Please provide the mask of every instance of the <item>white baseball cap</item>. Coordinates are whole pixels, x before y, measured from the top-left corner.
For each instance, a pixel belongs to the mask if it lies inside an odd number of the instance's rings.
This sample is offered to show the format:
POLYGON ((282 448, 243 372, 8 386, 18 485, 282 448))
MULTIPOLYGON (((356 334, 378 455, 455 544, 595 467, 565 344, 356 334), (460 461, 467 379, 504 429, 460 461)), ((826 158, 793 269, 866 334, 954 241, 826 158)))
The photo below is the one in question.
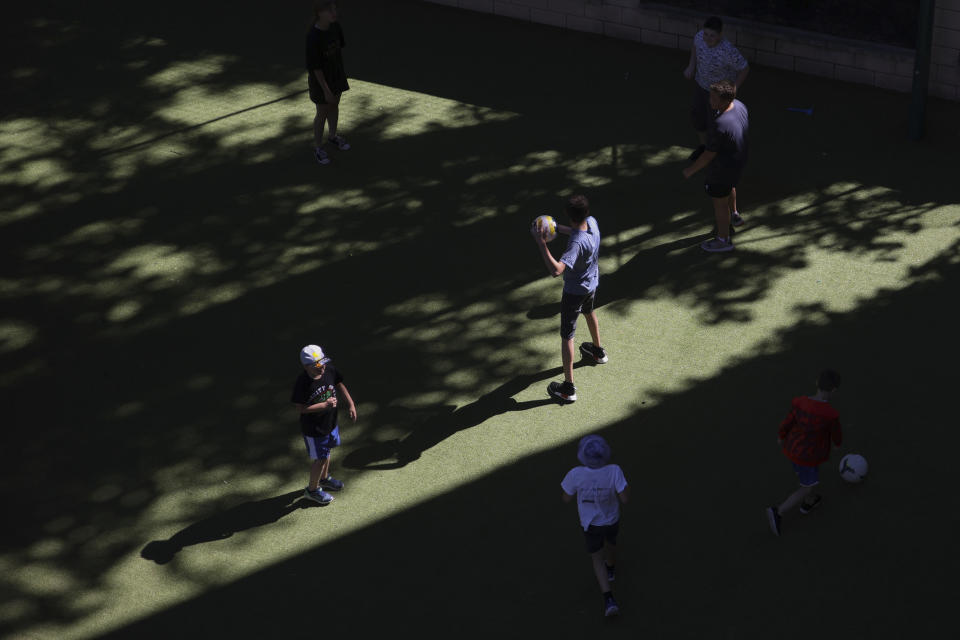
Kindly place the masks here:
POLYGON ((303 366, 318 366, 329 362, 330 358, 326 357, 321 347, 316 345, 307 345, 300 351, 300 361, 303 366))

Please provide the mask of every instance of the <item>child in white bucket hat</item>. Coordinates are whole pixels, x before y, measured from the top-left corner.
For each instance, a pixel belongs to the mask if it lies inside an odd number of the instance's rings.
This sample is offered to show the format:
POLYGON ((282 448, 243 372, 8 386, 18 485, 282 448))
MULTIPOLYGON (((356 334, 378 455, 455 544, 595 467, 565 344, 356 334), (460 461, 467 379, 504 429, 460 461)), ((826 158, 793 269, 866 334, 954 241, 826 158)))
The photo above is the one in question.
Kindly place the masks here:
POLYGON ((571 502, 576 498, 581 525, 584 531, 587 552, 591 555, 594 571, 603 596, 605 616, 617 615, 620 607, 613 596, 610 583, 615 580, 615 550, 620 517, 619 504, 628 502, 629 488, 621 468, 615 464, 610 464, 611 450, 606 441, 599 435, 587 435, 579 441, 577 457, 584 466, 577 466, 568 472, 561 483, 563 502, 571 502))

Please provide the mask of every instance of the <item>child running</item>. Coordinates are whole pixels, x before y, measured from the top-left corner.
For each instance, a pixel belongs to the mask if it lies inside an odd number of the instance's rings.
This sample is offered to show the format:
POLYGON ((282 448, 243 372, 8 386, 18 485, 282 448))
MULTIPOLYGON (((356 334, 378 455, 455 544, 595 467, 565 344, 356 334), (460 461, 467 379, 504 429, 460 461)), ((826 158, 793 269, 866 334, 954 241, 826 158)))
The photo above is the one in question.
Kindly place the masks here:
POLYGON ((818 506, 823 498, 813 491, 818 484, 818 466, 829 458, 832 443, 838 447, 843 440, 837 411, 829 404, 829 400, 836 392, 840 384, 840 375, 835 371, 828 369, 820 373, 817 382, 817 392, 812 396, 794 397, 789 415, 781 423, 778 434, 778 441, 785 455, 789 458, 798 477, 800 486, 778 506, 770 506, 766 510, 771 530, 777 536, 781 535, 781 516, 799 503, 800 514, 807 514, 818 506))
POLYGON ((603 596, 603 608, 605 616, 612 616, 619 613, 619 606, 613 595, 610 583, 615 580, 615 561, 616 543, 620 519, 619 504, 628 502, 629 489, 621 468, 615 464, 610 464, 611 450, 606 441, 599 435, 588 435, 581 439, 578 448, 578 458, 584 466, 578 466, 569 471, 561 482, 563 502, 569 503, 576 497, 581 526, 583 527, 587 552, 591 555, 592 565, 603 596))

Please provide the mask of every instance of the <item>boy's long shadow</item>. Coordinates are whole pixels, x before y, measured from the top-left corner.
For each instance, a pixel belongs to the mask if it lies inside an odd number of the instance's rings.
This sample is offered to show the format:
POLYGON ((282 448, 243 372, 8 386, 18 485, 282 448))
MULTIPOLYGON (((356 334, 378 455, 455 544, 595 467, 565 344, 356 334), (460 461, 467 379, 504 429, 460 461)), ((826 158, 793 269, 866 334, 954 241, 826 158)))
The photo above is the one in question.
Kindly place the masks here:
MULTIPOLYGON (((352 469, 379 470, 398 469, 419 458, 422 453, 455 433, 475 426, 496 415, 513 411, 520 411, 556 403, 555 399, 548 397, 539 400, 517 401, 512 397, 535 383, 562 374, 562 367, 557 367, 536 373, 517 376, 469 404, 459 408, 448 405, 444 406, 440 414, 433 414, 417 425, 405 437, 358 448, 344 458, 343 466, 352 469)), ((393 408, 409 415, 415 411, 401 407, 393 408)), ((585 366, 585 360, 574 363, 574 368, 585 366)))
POLYGON ((141 551, 141 557, 163 565, 170 562, 184 547, 228 538, 237 532, 275 522, 297 509, 308 508, 317 504, 307 500, 297 500, 302 492, 296 491, 282 495, 257 501, 247 502, 193 524, 178 532, 168 539, 151 541, 141 551))

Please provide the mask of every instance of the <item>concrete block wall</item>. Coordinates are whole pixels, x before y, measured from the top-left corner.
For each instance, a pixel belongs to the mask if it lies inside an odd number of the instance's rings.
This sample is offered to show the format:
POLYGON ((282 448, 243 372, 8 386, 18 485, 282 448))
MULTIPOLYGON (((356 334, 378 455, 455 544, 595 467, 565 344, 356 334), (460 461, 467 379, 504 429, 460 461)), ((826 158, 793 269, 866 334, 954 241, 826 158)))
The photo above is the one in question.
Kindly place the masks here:
MULTIPOLYGON (((751 63, 905 92, 911 91, 914 65, 914 50, 861 42, 731 18, 724 18, 724 35, 735 44, 751 63)), ((693 36, 701 27, 706 15, 641 0, 422 0, 431 2, 569 29, 640 42, 644 44, 689 50, 693 36)), ((953 100, 960 100, 960 0, 935 0, 935 21, 929 91, 934 95, 953 100)))
POLYGON ((960 100, 960 0, 936 0, 931 69, 931 93, 955 100, 960 100))

